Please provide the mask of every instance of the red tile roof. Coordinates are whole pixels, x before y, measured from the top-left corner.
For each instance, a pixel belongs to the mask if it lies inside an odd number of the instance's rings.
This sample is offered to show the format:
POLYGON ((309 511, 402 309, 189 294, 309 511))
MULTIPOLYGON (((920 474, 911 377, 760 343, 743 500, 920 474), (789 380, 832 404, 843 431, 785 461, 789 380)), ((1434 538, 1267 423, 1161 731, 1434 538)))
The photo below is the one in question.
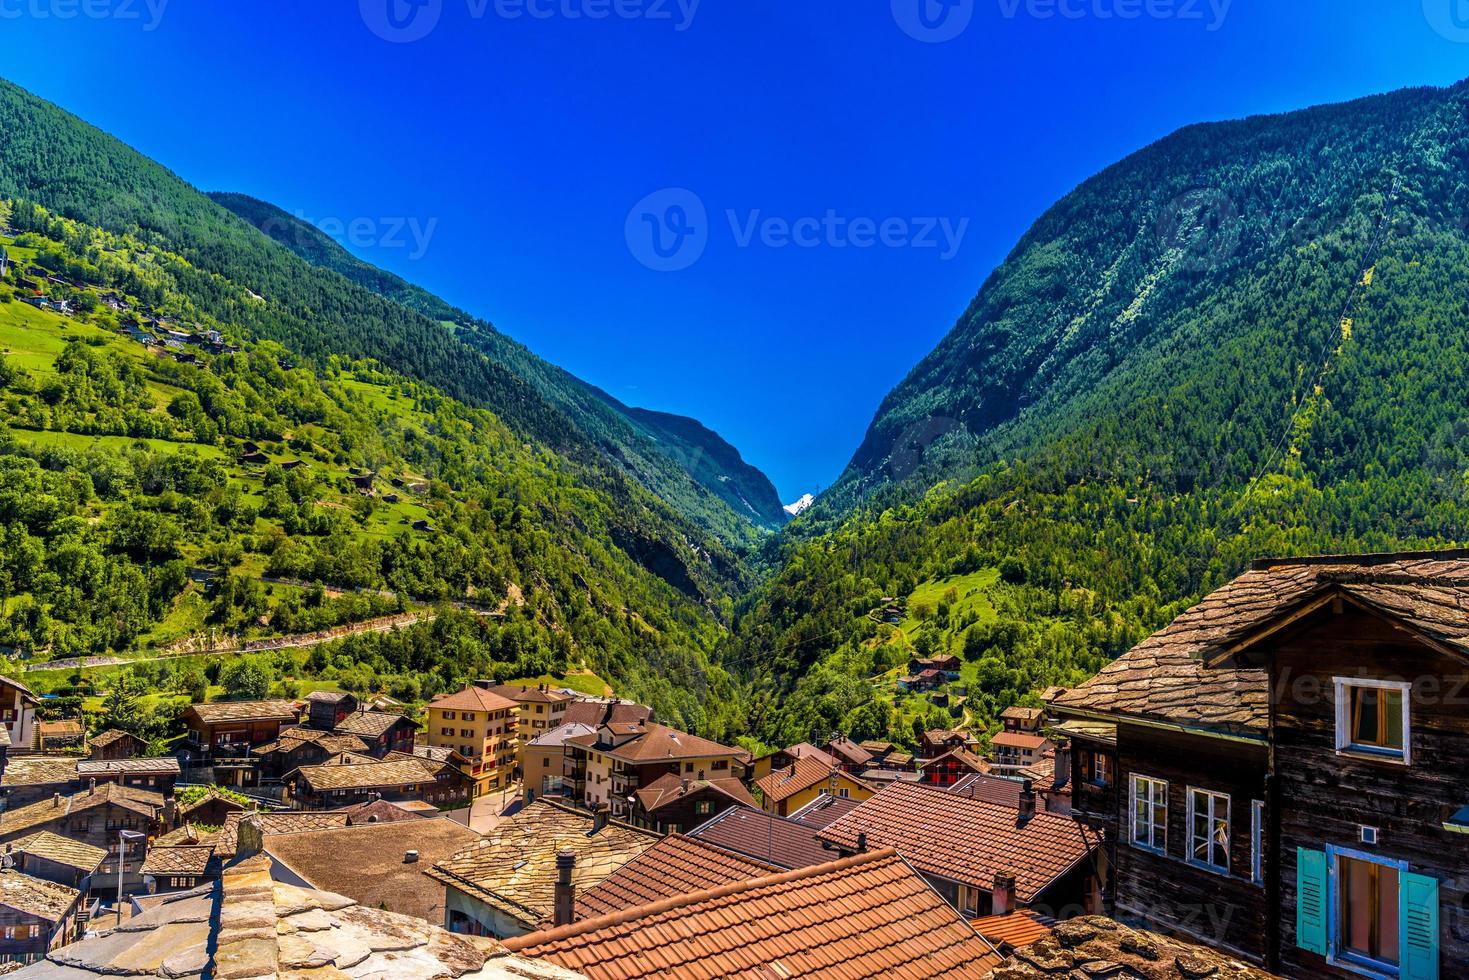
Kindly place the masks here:
POLYGON ((858 834, 865 834, 869 847, 896 847, 913 865, 928 874, 982 889, 992 889, 996 873, 1014 874, 1017 880, 1017 898, 1030 903, 1052 882, 1087 856, 1100 841, 1098 834, 1073 819, 1041 811, 1022 823, 1015 807, 948 793, 938 788, 908 783, 894 783, 817 835, 849 852, 856 849, 858 834))
POLYGON ((1014 778, 977 773, 971 773, 946 789, 951 794, 981 799, 1015 808, 1019 807, 1019 799, 1024 787, 1023 780, 1014 778))
POLYGON ((606 703, 591 701, 574 701, 566 707, 562 720, 564 724, 584 724, 595 727, 605 722, 618 723, 647 723, 651 718, 653 709, 642 705, 622 702, 606 703))
POLYGON ((1005 951, 1018 947, 1026 946, 1050 935, 1056 924, 1056 919, 1025 909, 1006 914, 991 916, 970 920, 973 927, 993 945, 1005 951))
POLYGON ((578 897, 576 905, 577 919, 591 918, 735 882, 769 876, 782 870, 773 865, 747 858, 684 835, 676 834, 664 839, 578 897))
POLYGON ((828 783, 834 778, 840 783, 855 784, 860 787, 867 787, 862 781, 838 769, 834 771, 832 762, 824 762, 815 758, 798 758, 791 766, 774 770, 754 783, 767 801, 778 802, 789 798, 814 787, 828 783))
POLYGON ((825 863, 832 859, 834 852, 825 849, 817 839, 813 828, 758 810, 744 807, 733 807, 689 832, 689 836, 783 868, 792 869, 825 863))
POLYGON ((625 731, 617 730, 615 744, 609 744, 602 733, 568 739, 569 744, 583 746, 620 760, 634 762, 654 762, 673 758, 736 757, 740 750, 656 723, 648 723, 640 726, 628 726, 625 731))
POLYGON ((855 809, 862 802, 856 799, 836 797, 824 794, 789 816, 791 821, 816 830, 823 828, 855 809))
POLYGON ((471 686, 460 691, 435 697, 429 704, 429 708, 456 710, 485 711, 489 712, 513 710, 517 708, 517 703, 483 688, 471 686))
POLYGON ((668 773, 634 792, 645 811, 652 812, 677 802, 687 796, 710 790, 743 805, 752 807, 756 806, 756 802, 742 782, 732 777, 708 779, 690 779, 674 773, 668 773))
POLYGON ((1035 751, 1044 747, 1049 741, 1045 736, 1002 731, 991 737, 991 746, 1011 747, 1026 750, 1035 751))
POLYGON ((578 971, 591 980, 708 977, 770 978, 827 977, 836 978, 895 977, 907 980, 981 977, 1001 959, 994 951, 896 852, 885 850, 683 896, 505 942, 512 951, 578 971))

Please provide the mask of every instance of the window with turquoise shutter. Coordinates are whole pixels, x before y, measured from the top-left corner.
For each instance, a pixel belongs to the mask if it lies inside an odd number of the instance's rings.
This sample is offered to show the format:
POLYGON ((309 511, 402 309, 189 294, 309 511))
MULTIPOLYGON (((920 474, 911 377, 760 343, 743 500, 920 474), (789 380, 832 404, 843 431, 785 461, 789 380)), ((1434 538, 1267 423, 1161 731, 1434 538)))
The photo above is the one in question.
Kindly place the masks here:
POLYGON ((1438 885, 1437 879, 1405 872, 1402 876, 1401 924, 1402 942, 1402 964, 1400 976, 1403 980, 1436 980, 1439 976, 1439 908, 1438 885))
POLYGON ((1300 948, 1325 956, 1327 949, 1327 857, 1325 852, 1299 848, 1297 854, 1297 907, 1296 940, 1300 948))

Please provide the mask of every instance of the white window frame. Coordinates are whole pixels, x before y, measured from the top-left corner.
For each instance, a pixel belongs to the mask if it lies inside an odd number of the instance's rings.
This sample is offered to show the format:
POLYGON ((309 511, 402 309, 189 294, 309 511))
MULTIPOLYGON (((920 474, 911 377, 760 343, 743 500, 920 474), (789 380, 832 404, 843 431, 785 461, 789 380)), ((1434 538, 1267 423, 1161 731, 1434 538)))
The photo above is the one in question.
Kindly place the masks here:
POLYGON ((1412 684, 1407 682, 1348 677, 1334 677, 1336 719, 1336 755, 1408 766, 1412 764, 1411 700, 1412 684), (1401 752, 1357 745, 1352 741, 1351 694, 1352 689, 1374 689, 1400 692, 1401 696, 1403 747, 1401 752))
POLYGON ((1264 802, 1259 800, 1252 800, 1251 807, 1251 879, 1255 884, 1264 884, 1264 802))
POLYGON ((1138 849, 1162 855, 1167 855, 1168 821, 1168 797, 1169 783, 1164 780, 1138 773, 1131 773, 1129 783, 1129 844, 1138 849), (1161 798, 1155 798, 1151 791, 1148 795, 1149 827, 1148 843, 1141 843, 1138 839, 1137 805, 1139 785, 1145 783, 1152 787, 1161 787, 1161 798), (1154 811, 1161 801, 1164 812, 1162 823, 1162 846, 1152 845, 1157 825, 1154 818, 1154 811))
POLYGON ((1200 787, 1188 786, 1186 800, 1186 834, 1187 846, 1186 859, 1187 863, 1200 869, 1227 876, 1231 874, 1232 858, 1229 847, 1232 837, 1232 799, 1229 794, 1200 787), (1206 817, 1208 821, 1208 855, 1213 858, 1217 844, 1213 836, 1213 824, 1218 818, 1217 807, 1218 801, 1223 801, 1223 818, 1225 833, 1223 848, 1224 866, 1219 865, 1209 860, 1201 860, 1196 857, 1196 845, 1200 842, 1195 833, 1196 797, 1207 797, 1209 807, 1206 817))

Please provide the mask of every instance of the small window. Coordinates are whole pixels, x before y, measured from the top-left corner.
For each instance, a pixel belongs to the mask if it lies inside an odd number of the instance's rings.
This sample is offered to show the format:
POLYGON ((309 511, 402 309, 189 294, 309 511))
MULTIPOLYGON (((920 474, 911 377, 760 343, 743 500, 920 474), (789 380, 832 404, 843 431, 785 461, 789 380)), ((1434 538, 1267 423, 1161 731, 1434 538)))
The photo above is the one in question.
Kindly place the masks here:
POLYGON ((1112 772, 1111 757, 1098 751, 1091 753, 1090 780, 1095 786, 1105 787, 1111 785, 1112 779, 1112 772))
POLYGON ((708 815, 711 810, 711 803, 708 801, 699 801, 695 803, 695 813, 698 815, 708 815))
POLYGON ((1251 833, 1251 855, 1252 869, 1251 873, 1252 881, 1257 884, 1263 884, 1264 880, 1263 856, 1264 812, 1264 801, 1252 801, 1251 810, 1252 814, 1251 833))
POLYGON ((1336 678, 1337 750, 1341 752, 1367 755, 1407 764, 1410 760, 1410 685, 1406 683, 1342 678, 1336 678))
POLYGON ((1166 853, 1167 831, 1167 782, 1140 775, 1133 775, 1131 779, 1131 840, 1134 846, 1162 853, 1166 853))
POLYGON ((1189 859, 1191 863, 1227 874, 1230 869, 1230 797, 1224 794, 1190 788, 1188 812, 1190 841, 1189 859))

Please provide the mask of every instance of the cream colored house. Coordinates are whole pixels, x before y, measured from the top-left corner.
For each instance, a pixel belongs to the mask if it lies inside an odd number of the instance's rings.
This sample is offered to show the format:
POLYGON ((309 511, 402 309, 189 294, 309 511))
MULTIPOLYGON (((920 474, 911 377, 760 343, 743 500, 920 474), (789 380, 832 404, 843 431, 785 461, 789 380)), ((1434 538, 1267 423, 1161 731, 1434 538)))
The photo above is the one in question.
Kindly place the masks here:
POLYGON ((437 697, 427 707, 427 745, 452 749, 468 760, 476 797, 501 790, 511 784, 518 759, 518 703, 483 688, 472 686, 461 691, 437 697))

